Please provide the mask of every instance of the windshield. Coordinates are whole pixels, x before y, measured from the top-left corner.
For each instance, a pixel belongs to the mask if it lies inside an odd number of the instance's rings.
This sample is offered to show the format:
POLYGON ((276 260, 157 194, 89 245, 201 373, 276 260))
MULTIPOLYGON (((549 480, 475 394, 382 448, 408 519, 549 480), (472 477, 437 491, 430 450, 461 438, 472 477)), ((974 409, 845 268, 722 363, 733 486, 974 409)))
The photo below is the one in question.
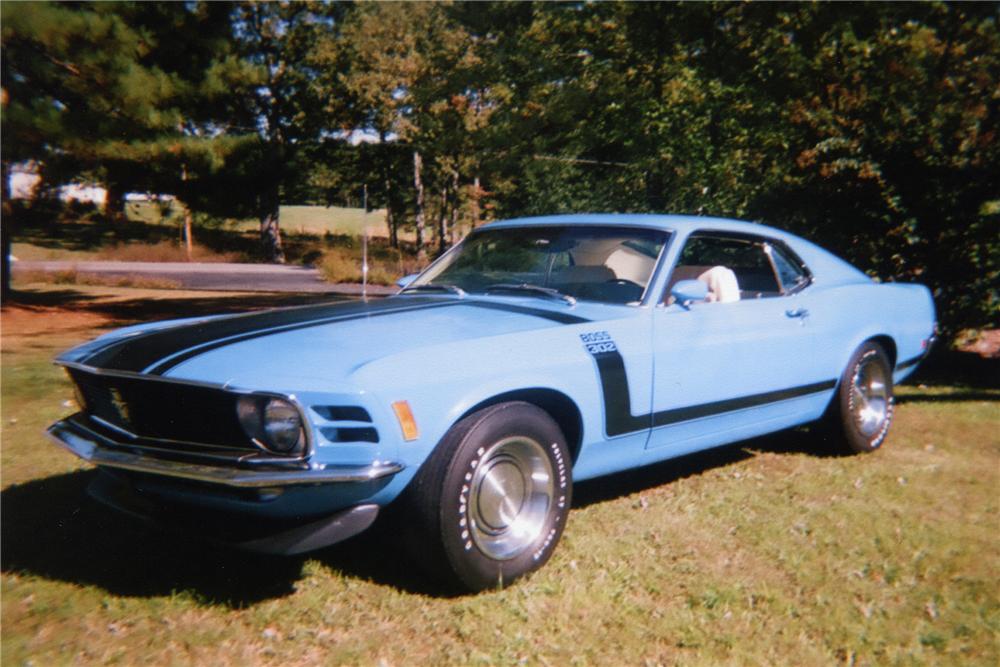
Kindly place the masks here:
POLYGON ((669 235, 666 231, 638 228, 567 225, 530 227, 484 228, 473 233, 458 247, 411 284, 407 289, 457 288, 468 293, 517 293, 529 296, 543 296, 546 290, 584 300, 634 305, 640 301, 669 235))

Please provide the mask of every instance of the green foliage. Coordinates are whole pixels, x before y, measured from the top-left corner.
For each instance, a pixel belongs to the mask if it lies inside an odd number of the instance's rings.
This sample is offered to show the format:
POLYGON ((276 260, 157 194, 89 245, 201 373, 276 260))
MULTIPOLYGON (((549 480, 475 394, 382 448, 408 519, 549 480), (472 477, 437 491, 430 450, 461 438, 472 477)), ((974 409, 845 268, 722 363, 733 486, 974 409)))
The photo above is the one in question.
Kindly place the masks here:
POLYGON ((679 212, 751 218, 804 234, 885 280, 918 280, 934 288, 943 323, 948 330, 995 323, 1000 277, 1000 218, 996 208, 998 160, 997 112, 1000 54, 996 5, 843 5, 596 3, 493 6, 477 27, 485 45, 480 57, 495 64, 489 85, 510 92, 494 115, 496 135, 506 142, 494 177, 500 215, 598 210, 679 212))
POLYGON ((114 187, 175 193, 194 210, 220 217, 258 216, 269 256, 277 256, 279 204, 367 202, 386 209, 392 239, 420 213, 446 246, 448 226, 513 215, 598 210, 711 214, 760 220, 803 234, 885 280, 917 280, 932 285, 946 330, 991 324, 1000 305, 1000 205, 997 112, 1000 95, 1000 39, 997 4, 561 3, 245 3, 3 4, 3 153, 5 174, 12 162, 35 159, 54 183, 84 172, 114 187), (422 157, 421 196, 414 185, 414 152, 422 157), (354 145, 345 140, 360 130, 377 143, 354 145))
POLYGON ((193 8, 180 3, 98 3, 94 4, 12 3, 3 6, 3 160, 7 163, 31 159, 40 164, 47 178, 58 184, 84 171, 107 183, 110 214, 121 216, 122 195, 129 189, 144 190, 163 170, 162 159, 183 154, 184 125, 199 117, 219 87, 219 54, 227 49, 228 37, 224 6, 200 5, 193 8))

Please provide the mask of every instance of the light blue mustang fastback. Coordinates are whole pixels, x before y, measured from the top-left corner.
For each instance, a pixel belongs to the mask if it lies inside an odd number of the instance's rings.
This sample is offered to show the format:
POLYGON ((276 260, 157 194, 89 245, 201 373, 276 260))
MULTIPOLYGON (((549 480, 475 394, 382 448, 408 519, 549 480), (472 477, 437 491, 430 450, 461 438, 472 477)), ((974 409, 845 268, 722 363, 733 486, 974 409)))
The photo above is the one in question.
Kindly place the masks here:
POLYGON ((508 583, 546 562, 565 528, 573 483, 818 420, 846 452, 865 452, 881 446, 893 416, 892 386, 910 374, 929 349, 935 330, 934 302, 924 286, 878 283, 808 241, 763 225, 700 217, 625 215, 572 215, 496 222, 478 229, 391 298, 148 324, 112 332, 58 357, 75 384, 82 411, 53 425, 49 432, 60 444, 101 469, 89 492, 109 505, 165 523, 191 525, 244 548, 291 554, 329 545, 366 529, 390 502, 398 509, 402 540, 432 572, 472 590, 508 583))

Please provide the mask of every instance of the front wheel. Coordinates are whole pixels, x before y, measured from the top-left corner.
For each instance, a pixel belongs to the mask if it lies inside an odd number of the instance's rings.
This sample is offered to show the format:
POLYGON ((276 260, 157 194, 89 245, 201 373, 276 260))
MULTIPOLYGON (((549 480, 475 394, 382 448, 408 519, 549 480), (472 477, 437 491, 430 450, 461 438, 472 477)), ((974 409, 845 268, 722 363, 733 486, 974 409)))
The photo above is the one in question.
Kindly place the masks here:
POLYGON ((840 380, 838 391, 827 417, 828 425, 842 449, 848 453, 865 453, 877 449, 885 439, 892 421, 894 405, 892 371, 889 359, 882 346, 870 341, 861 345, 853 354, 840 380))
POLYGON ((563 533, 570 505, 572 483, 568 448, 561 430, 546 412, 528 403, 510 402, 488 407, 463 419, 452 428, 425 463, 408 490, 410 547, 416 550, 427 569, 464 588, 475 591, 508 584, 545 564, 563 533))

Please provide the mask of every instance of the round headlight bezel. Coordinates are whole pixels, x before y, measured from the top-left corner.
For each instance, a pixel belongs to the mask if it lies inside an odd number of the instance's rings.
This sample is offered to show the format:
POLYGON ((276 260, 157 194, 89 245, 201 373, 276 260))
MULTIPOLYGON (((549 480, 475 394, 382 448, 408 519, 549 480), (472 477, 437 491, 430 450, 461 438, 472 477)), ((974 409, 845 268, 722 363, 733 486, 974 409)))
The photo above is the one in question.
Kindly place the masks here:
POLYGON ((304 455, 307 446, 305 422, 297 405, 289 399, 275 396, 249 394, 239 397, 236 406, 237 417, 246 435, 257 445, 269 453, 291 457, 304 455))

